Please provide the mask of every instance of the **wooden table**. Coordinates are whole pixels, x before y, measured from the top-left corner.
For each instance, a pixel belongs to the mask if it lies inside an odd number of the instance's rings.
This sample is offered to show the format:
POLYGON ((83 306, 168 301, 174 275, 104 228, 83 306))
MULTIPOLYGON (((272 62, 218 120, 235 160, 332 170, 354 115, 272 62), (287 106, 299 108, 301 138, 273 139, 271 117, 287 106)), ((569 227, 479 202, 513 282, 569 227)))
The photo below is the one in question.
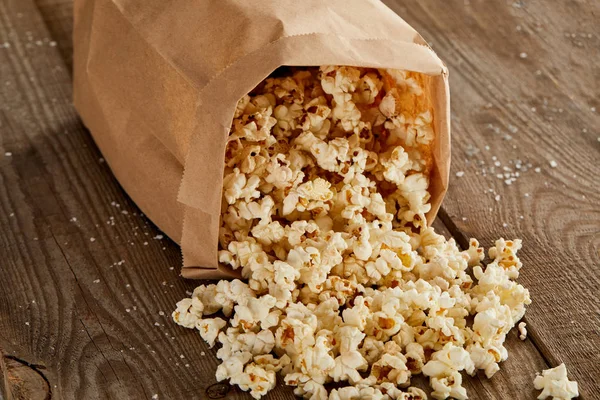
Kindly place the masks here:
MULTIPOLYGON (((197 333, 175 325, 169 317, 174 305, 199 283, 179 278, 180 255, 178 246, 168 240, 142 215, 115 180, 71 104, 71 0, 0 0, 0 346, 3 353, 3 390, 5 399, 109 399, 186 399, 245 399, 251 396, 215 381, 215 350, 208 349, 197 333)), ((572 379, 578 380, 582 399, 600 399, 600 24, 600 1, 528 0, 387 0, 388 4, 427 38, 450 68, 453 99, 453 161, 451 186, 436 226, 465 246, 468 237, 478 237, 486 247, 499 236, 524 239, 522 283, 531 290, 533 302, 525 317, 530 335, 522 343, 512 331, 508 340, 509 358, 491 381, 480 374, 465 383, 471 399, 533 399, 537 394, 531 382, 537 372, 565 361, 572 379), (507 185, 504 173, 520 172, 515 181, 507 185)), ((277 388, 268 399, 292 399, 291 389, 277 388)))

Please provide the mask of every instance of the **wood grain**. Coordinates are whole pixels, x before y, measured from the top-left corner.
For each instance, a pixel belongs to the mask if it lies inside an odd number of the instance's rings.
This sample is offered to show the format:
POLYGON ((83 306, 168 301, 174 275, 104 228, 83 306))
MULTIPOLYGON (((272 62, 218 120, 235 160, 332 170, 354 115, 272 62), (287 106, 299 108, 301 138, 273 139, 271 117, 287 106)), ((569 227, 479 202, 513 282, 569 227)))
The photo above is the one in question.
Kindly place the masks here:
MULTIPOLYGON (((207 348, 196 333, 172 324, 170 317, 173 305, 198 283, 179 279, 180 254, 178 247, 166 239, 158 240, 159 231, 141 215, 116 182, 88 134, 83 128, 71 104, 71 85, 69 73, 34 4, 28 0, 0 1, 0 43, 8 42, 11 47, 0 49, 0 256, 3 261, 0 270, 0 343, 6 354, 42 367, 45 378, 50 382, 53 397, 59 399, 149 399, 155 394, 164 399, 208 398, 221 395, 235 400, 249 397, 225 385, 225 392, 214 387, 215 351, 207 348)), ((293 398, 289 390, 281 390, 270 397, 274 399, 293 398)))
MULTIPOLYGON (((215 357, 194 332, 173 325, 168 316, 174 304, 198 283, 178 279, 179 250, 171 241, 150 239, 160 233, 144 218, 118 186, 87 133, 82 128, 70 103, 71 27, 71 0, 36 0, 37 9, 30 0, 6 0, 0 4, 0 39, 10 37, 11 48, 0 50, 0 152, 11 151, 13 156, 0 160, 0 228, 0 251, 7 267, 0 269, 0 286, 11 289, 0 294, 0 343, 9 353, 42 366, 56 398, 149 398, 156 393, 162 398, 218 398, 224 390, 228 399, 250 397, 226 386, 214 386, 215 357)), ((513 64, 533 62, 535 51, 553 44, 530 32, 526 39, 507 39, 519 23, 522 29, 536 30, 518 19, 523 9, 506 2, 422 1, 386 1, 430 40, 451 69, 454 109, 453 171, 466 171, 464 178, 454 178, 443 212, 435 227, 462 240, 470 236, 481 237, 487 245, 501 234, 513 234, 525 238, 523 281, 532 289, 534 300, 527 317, 533 340, 521 342, 513 331, 507 341, 510 357, 491 381, 479 376, 465 381, 471 399, 533 399, 532 381, 536 372, 565 359, 570 371, 580 382, 584 399, 595 398, 598 361, 589 350, 598 349, 597 292, 598 227, 589 216, 582 226, 569 219, 568 229, 556 232, 549 229, 564 223, 563 214, 552 210, 552 201, 571 190, 581 190, 593 177, 579 184, 565 174, 560 182, 568 187, 537 187, 534 179, 551 172, 557 173, 569 161, 553 155, 561 167, 535 174, 531 169, 508 187, 492 174, 478 175, 481 160, 489 166, 494 153, 504 166, 520 157, 539 162, 555 152, 573 156, 571 136, 559 137, 563 131, 572 133, 581 116, 562 123, 542 117, 544 92, 549 102, 567 83, 534 80, 520 86, 513 64), (588 295, 589 303, 580 294, 564 303, 563 257, 576 255, 576 270, 569 266, 570 288, 578 288, 588 295), (560 348, 580 341, 580 328, 586 329, 588 350, 560 348), (590 322, 578 317, 572 325, 560 316, 595 311, 590 322), (481 192, 491 186, 503 198, 500 203, 481 192), (510 141, 495 133, 496 126, 515 137, 510 141), (529 106, 540 108, 533 121, 526 110, 529 106), (519 197, 524 187, 530 190, 528 203, 519 197), (547 271, 552 278, 545 282, 537 276, 547 271), (557 315, 557 299, 562 303, 562 315, 557 315), (533 47, 521 51, 522 42, 533 47), (523 59, 518 55, 525 50, 529 56, 523 59)), ((591 128, 598 120, 588 119, 587 144, 576 170, 593 169, 595 137, 591 128)), ((548 9, 540 3, 527 3, 526 12, 549 23, 562 14, 563 3, 548 9)), ((289 389, 278 389, 269 394, 271 399, 293 398, 289 389)), ((587 189, 589 209, 598 211, 598 194, 587 189)), ((589 94, 594 92, 593 78, 586 85, 568 84, 589 94)), ((580 61, 587 69, 583 75, 594 75, 592 64, 580 61)), ((568 15, 579 19, 585 3, 568 15)), ((564 64, 552 68, 555 80, 564 64)), ((559 64, 555 53, 542 53, 559 64)))
POLYGON ((456 236, 480 238, 487 247, 499 236, 524 240, 522 281, 531 291, 533 302, 526 315, 532 339, 552 366, 565 362, 571 378, 579 381, 581 399, 600 398, 600 190, 600 69, 600 31, 598 23, 600 3, 592 1, 489 1, 477 0, 436 2, 430 1, 386 1, 425 37, 449 66, 453 99, 453 173, 464 171, 463 178, 453 176, 450 189, 443 205, 447 224, 456 236), (519 177, 508 185, 496 175, 508 167, 515 173, 518 159, 522 165, 519 177))

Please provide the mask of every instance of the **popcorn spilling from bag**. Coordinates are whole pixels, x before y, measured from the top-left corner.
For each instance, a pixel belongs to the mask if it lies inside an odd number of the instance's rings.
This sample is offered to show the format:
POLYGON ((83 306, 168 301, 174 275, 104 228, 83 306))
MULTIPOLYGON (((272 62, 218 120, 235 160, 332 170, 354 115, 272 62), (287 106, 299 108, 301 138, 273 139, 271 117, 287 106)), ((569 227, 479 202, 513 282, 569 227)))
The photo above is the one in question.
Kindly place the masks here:
POLYGON ((429 377, 434 399, 467 399, 462 372, 473 375, 479 369, 491 378, 508 355, 504 343, 508 332, 520 321, 530 300, 529 291, 515 281, 522 265, 517 255, 522 241, 499 239, 488 252, 491 261, 483 266, 484 250, 474 238, 465 252, 427 226, 426 215, 430 210, 429 177, 432 166, 433 120, 424 75, 401 71, 329 66, 320 68, 286 69, 268 78, 238 103, 226 150, 219 261, 240 272, 243 279, 198 286, 191 297, 179 302, 172 318, 180 325, 197 329, 209 346, 219 344, 217 380, 228 380, 258 399, 274 387, 278 373, 297 395, 312 400, 399 399, 427 399, 425 392, 410 386, 411 377, 420 373, 429 377), (330 382, 338 382, 335 389, 327 389, 330 382))

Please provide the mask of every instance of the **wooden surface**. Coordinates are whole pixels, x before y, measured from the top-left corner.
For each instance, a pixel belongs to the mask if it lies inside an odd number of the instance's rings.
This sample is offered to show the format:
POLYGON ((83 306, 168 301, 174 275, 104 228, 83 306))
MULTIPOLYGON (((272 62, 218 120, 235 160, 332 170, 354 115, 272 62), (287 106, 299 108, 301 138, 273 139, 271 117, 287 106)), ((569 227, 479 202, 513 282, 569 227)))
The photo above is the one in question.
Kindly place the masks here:
MULTIPOLYGON (((2 389, 5 398, 114 399, 178 399, 248 399, 249 395, 214 381, 215 353, 192 331, 174 325, 169 318, 174 304, 198 283, 179 279, 180 250, 143 217, 119 186, 71 106, 71 0, 0 0, 0 293, 0 347, 4 355, 2 389)), ((471 399, 534 399, 532 380, 537 372, 565 361, 571 378, 578 380, 582 399, 600 399, 600 175, 600 69, 600 29, 596 26, 600 8, 597 1, 416 0, 388 0, 388 4, 424 35, 450 67, 453 99, 453 162, 451 187, 436 226, 454 235, 460 242, 473 235, 489 246, 499 236, 524 238, 522 282, 531 290, 533 301, 526 315, 530 337, 522 343, 512 331, 508 340, 509 358, 491 381, 479 376, 465 381, 471 399), (509 185, 496 176, 504 166, 516 171, 517 160, 521 160, 520 176, 509 185)), ((293 399, 290 389, 279 388, 267 396, 271 399, 293 399)))

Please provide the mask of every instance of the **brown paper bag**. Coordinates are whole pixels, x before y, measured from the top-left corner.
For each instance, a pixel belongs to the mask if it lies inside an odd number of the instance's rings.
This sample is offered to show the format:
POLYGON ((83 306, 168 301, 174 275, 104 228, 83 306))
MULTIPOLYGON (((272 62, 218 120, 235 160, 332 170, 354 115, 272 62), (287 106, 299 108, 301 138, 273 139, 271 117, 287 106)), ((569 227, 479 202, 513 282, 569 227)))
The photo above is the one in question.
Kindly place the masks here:
POLYGON ((218 278, 236 276, 234 271, 217 263, 217 255, 225 145, 237 101, 277 68, 284 65, 299 66, 341 65, 409 70, 428 74, 428 94, 433 106, 436 137, 431 193, 432 209, 428 216, 429 223, 433 220, 447 188, 450 157, 449 93, 446 67, 416 31, 378 0, 74 0, 74 99, 76 107, 118 180, 146 215, 175 241, 181 244, 184 262, 182 276, 189 278, 218 278))

